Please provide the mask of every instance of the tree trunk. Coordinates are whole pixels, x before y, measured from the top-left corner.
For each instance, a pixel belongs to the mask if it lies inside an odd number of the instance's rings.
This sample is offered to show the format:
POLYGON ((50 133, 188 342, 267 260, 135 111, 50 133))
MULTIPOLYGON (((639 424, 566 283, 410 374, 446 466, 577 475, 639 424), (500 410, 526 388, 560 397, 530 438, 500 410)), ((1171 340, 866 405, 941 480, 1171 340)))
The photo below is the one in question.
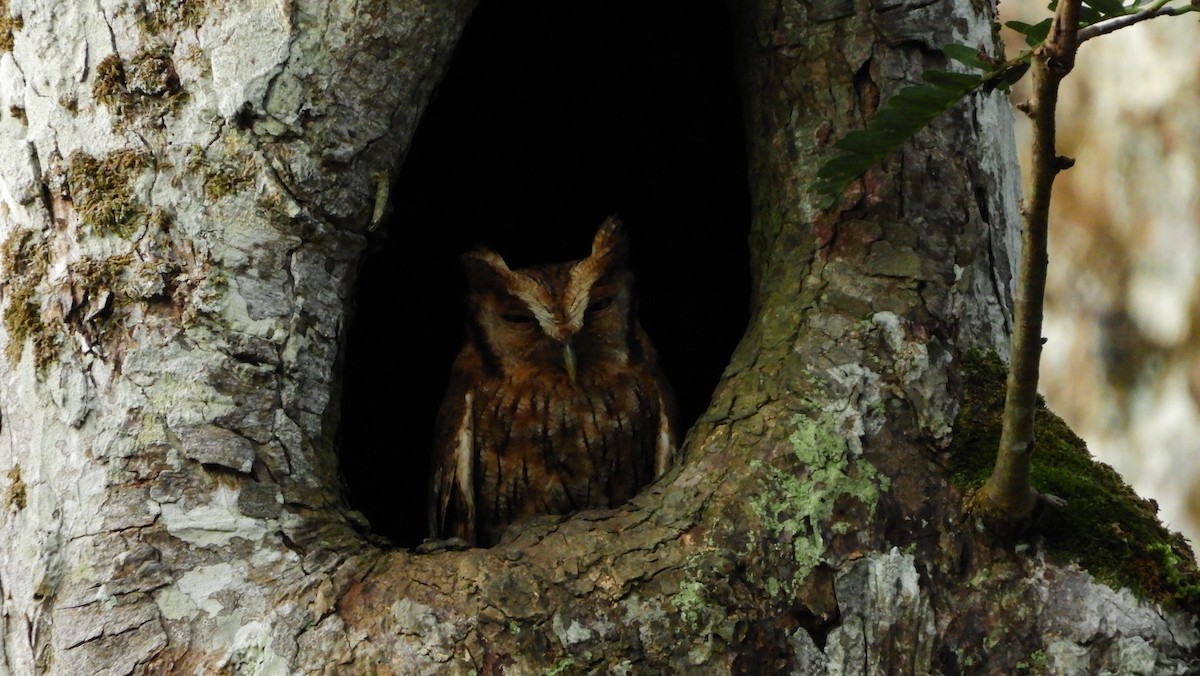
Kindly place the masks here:
POLYGON ((380 549, 361 536, 340 494, 332 439, 337 426, 338 357, 354 275, 380 196, 471 8, 469 2, 284 3, 233 9, 182 0, 157 5, 24 3, 0 66, 3 139, 3 391, 0 395, 0 483, 5 505, 0 567, 0 672, 466 673, 735 671, 860 673, 1005 672, 1040 660, 1052 671, 1136 665, 1183 671, 1199 639, 1190 619, 1100 585, 1084 571, 979 548, 960 516, 961 498, 938 461, 961 405, 960 358, 970 347, 1006 352, 1016 236, 1017 173, 1009 107, 999 95, 981 95, 922 133, 885 167, 872 171, 832 214, 819 212, 806 190, 829 146, 923 68, 931 51, 950 40, 994 48, 991 9, 964 2, 882 6, 748 2, 735 8, 753 187, 752 319, 706 414, 687 436, 684 464, 621 509, 540 520, 493 549, 426 554, 380 549))

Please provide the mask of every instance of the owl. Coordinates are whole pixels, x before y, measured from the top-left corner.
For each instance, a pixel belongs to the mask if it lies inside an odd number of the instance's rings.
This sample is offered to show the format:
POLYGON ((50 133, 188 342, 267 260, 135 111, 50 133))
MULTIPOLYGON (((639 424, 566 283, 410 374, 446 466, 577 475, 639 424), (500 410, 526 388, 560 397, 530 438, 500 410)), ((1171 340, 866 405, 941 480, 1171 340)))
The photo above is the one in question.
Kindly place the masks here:
POLYGON ((429 506, 430 529, 433 539, 458 537, 474 545, 495 545, 509 525, 532 516, 619 506, 673 463, 676 447, 676 408, 673 394, 659 367, 655 350, 636 318, 633 275, 628 266, 628 242, 619 219, 611 216, 597 229, 589 257, 576 261, 512 270, 498 253, 483 248, 461 256, 469 283, 466 340, 453 365, 451 379, 437 418, 429 506))

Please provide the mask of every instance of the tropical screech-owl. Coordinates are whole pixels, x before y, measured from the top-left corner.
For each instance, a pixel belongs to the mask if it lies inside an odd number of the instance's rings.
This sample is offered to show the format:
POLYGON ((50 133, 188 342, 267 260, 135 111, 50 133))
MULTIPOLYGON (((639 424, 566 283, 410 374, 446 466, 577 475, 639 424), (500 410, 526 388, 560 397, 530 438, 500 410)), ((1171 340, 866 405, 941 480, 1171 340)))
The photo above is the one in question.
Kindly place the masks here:
POLYGON ((461 256, 469 282, 466 342, 457 356, 437 420, 429 506, 431 537, 458 538, 484 547, 495 544, 510 524, 531 516, 619 506, 670 466, 676 449, 675 397, 659 368, 656 353, 635 315, 633 276, 627 265, 628 243, 619 220, 610 216, 595 233, 590 256, 581 260, 514 270, 493 250, 480 249, 461 256))

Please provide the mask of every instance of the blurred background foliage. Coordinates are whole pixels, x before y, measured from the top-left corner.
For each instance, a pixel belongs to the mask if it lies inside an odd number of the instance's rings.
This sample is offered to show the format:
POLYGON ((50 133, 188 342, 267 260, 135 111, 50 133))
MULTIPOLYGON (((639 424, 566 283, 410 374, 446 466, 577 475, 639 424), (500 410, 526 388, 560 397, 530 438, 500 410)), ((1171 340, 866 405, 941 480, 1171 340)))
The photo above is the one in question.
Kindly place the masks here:
MULTIPOLYGON (((1114 467, 1141 495, 1157 502, 1163 522, 1187 536, 1195 550, 1200 539, 1200 68, 1200 34, 1193 16, 1160 18, 1087 42, 1081 48, 1074 72, 1064 81, 1058 116, 1059 153, 1077 159, 1075 167, 1057 177, 1051 215, 1050 252, 1041 389, 1049 404, 1088 444, 1093 455, 1114 467)), ((1049 14, 1042 0, 1007 0, 1001 3, 1002 22, 1014 19, 1035 23, 1049 14)), ((1028 169, 1029 120, 1016 113, 1023 168, 1028 169)), ((1024 46, 1023 37, 1004 29, 1010 56, 1024 46)), ((1028 98, 1027 77, 1012 92, 1014 104, 1028 98)))

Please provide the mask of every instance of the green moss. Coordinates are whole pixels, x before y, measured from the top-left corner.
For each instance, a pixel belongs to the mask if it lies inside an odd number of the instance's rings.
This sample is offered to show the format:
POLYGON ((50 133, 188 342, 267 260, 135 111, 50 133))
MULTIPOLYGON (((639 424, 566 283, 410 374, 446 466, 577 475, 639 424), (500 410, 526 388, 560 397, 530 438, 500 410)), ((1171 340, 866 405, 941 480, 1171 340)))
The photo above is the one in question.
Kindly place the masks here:
POLYGON ((18 229, 0 245, 0 262, 5 272, 5 277, 10 280, 20 276, 29 275, 40 276, 44 273, 49 261, 47 254, 43 247, 34 246, 34 231, 27 229, 18 229))
POLYGON ((35 284, 28 280, 22 280, 13 287, 9 303, 4 312, 4 322, 8 337, 5 355, 11 364, 16 365, 20 360, 26 340, 32 340, 35 367, 39 370, 43 369, 50 361, 54 353, 54 339, 42 318, 40 305, 37 301, 34 291, 35 284))
POLYGON ((128 253, 100 258, 83 257, 68 263, 65 277, 59 279, 51 291, 38 294, 39 287, 44 288, 49 261, 48 244, 31 230, 21 229, 8 238, 0 247, 0 274, 4 275, 9 291, 3 313, 3 319, 8 338, 4 355, 13 365, 20 361, 27 341, 32 342, 34 362, 37 369, 42 370, 56 356, 62 333, 71 329, 88 331, 90 340, 94 341, 103 335, 103 325, 114 320, 114 315, 109 311, 125 292, 121 289, 121 280, 128 274, 135 262, 135 257, 128 253), (44 309, 43 297, 66 293, 74 300, 70 307, 61 307, 54 302, 44 309), (101 327, 100 332, 82 328, 85 324, 91 327, 101 327))
POLYGON ((131 59, 127 71, 127 86, 130 92, 150 96, 165 96, 179 89, 178 79, 174 72, 170 48, 164 44, 138 51, 131 59))
POLYGON ((199 177, 203 180, 205 196, 211 200, 218 200, 228 195, 240 192, 253 186, 257 172, 257 165, 251 150, 233 136, 226 136, 223 151, 217 160, 210 159, 208 152, 202 146, 194 145, 189 151, 189 157, 186 163, 188 172, 199 177))
POLYGON ((1025 659, 1017 661, 1014 667, 1017 673, 1022 674, 1043 674, 1047 673, 1046 660, 1046 656, 1043 651, 1039 650, 1027 656, 1025 659))
POLYGON ((94 293, 104 289, 110 289, 116 286, 119 279, 134 261, 133 255, 128 253, 106 257, 101 259, 91 258, 82 258, 71 263, 68 268, 68 274, 75 284, 90 293, 94 293))
POLYGON ((12 365, 18 363, 23 352, 26 340, 32 340, 35 365, 39 370, 49 363, 54 353, 54 338, 42 317, 41 306, 36 296, 36 287, 45 276, 49 259, 45 246, 35 242, 33 230, 21 229, 12 234, 0 247, 0 259, 9 288, 8 303, 4 310, 3 317, 8 339, 4 355, 12 365))
POLYGON ((139 174, 150 165, 150 156, 146 153, 123 148, 99 159, 78 151, 73 152, 69 159, 67 172, 73 201, 83 221, 100 234, 112 233, 124 238, 130 238, 146 220, 146 211, 133 194, 133 185, 139 174))
POLYGON ((92 90, 93 98, 105 105, 115 109, 120 104, 125 88, 125 81, 124 68, 120 59, 115 53, 101 60, 96 67, 96 75, 92 90))
POLYGON ((118 128, 140 120, 160 125, 162 118, 174 114, 188 99, 187 92, 182 88, 171 58, 171 49, 168 45, 159 43, 137 52, 126 64, 115 54, 107 56, 97 64, 96 75, 92 90, 93 98, 110 109, 119 119, 118 128))
POLYGON ((14 35, 16 31, 23 27, 23 21, 21 17, 12 17, 9 0, 0 0, 0 52, 11 52, 14 45, 14 35))
POLYGON ((116 292, 121 278, 133 263, 133 254, 123 253, 119 256, 109 256, 105 258, 81 258, 71 264, 67 270, 74 287, 81 289, 88 295, 88 304, 94 304, 101 300, 105 307, 86 306, 84 311, 90 314, 72 312, 67 317, 67 322, 102 324, 112 320, 113 315, 109 308, 121 300, 121 294, 116 292), (107 301, 103 300, 106 293, 110 294, 107 301))
POLYGON ((166 31, 179 31, 185 29, 196 29, 203 23, 208 11, 208 0, 160 0, 154 3, 146 3, 140 6, 137 21, 139 28, 148 33, 157 34, 166 31))
POLYGON ((23 510, 27 505, 27 496, 26 487, 21 475, 20 466, 18 465, 10 469, 6 476, 9 481, 9 485, 5 492, 4 498, 4 502, 6 509, 10 510, 14 508, 18 511, 23 510))
POLYGON ((160 207, 155 207, 150 212, 148 216, 148 221, 151 228, 164 233, 170 231, 175 222, 174 215, 165 209, 160 207))
MULTIPOLYGON (((1117 587, 1127 587, 1147 599, 1200 614, 1200 576, 1193 553, 1184 537, 1165 528, 1156 517, 1157 506, 1138 496, 1111 467, 1093 460, 1083 441, 1070 430, 1063 420, 1048 410, 1039 397, 1031 475, 1035 489, 1067 500, 1066 507, 1045 510, 1035 522, 1036 534, 1043 536, 1048 555, 1059 562, 1074 561, 1104 583, 1117 587)), ((953 442, 949 448, 951 480, 965 492, 983 485, 990 474, 998 446, 1005 390, 1006 368, 995 355, 973 352, 963 360, 964 402, 954 427, 953 442)))
POLYGON ((239 192, 253 185, 255 173, 255 166, 252 159, 248 158, 237 166, 230 167, 208 174, 205 184, 205 194, 211 199, 215 200, 234 193, 239 192))
POLYGON ((189 174, 205 174, 208 164, 205 147, 198 144, 191 144, 185 151, 185 158, 184 167, 189 174))

